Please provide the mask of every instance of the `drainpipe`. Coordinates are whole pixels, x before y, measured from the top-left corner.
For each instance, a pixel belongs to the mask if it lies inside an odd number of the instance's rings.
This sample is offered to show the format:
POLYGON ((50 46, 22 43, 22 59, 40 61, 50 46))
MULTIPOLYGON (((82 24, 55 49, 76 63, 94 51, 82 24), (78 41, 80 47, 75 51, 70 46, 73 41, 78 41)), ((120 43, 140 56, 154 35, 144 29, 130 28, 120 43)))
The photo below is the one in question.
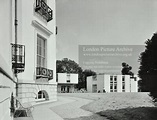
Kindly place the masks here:
MULTIPOLYGON (((17 28, 18 24, 17 15, 17 0, 15 0, 15 19, 14 23, 15 27, 15 65, 17 64, 17 28)), ((17 80, 16 87, 16 98, 18 98, 18 80, 16 67, 15 67, 14 72, 15 76, 17 80)), ((18 102, 16 99, 16 107, 18 107, 18 102)))

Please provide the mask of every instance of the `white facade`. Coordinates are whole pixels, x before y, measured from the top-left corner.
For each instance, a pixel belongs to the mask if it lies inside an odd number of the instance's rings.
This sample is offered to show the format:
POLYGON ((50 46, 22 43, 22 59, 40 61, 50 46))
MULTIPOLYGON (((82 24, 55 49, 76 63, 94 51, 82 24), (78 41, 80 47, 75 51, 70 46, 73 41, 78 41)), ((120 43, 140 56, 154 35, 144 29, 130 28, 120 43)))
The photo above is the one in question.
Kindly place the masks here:
MULTIPOLYGON (((19 0, 18 3, 18 35, 18 43, 21 44, 25 45, 25 68, 24 72, 18 74, 19 82, 19 99, 20 99, 22 103, 27 102, 37 101, 41 99, 51 100, 52 101, 56 101, 57 99, 57 94, 56 71, 56 30, 56 23, 55 0, 47 0, 44 2, 48 7, 52 9, 52 15, 53 19, 49 21, 46 20, 44 15, 39 14, 38 10, 36 11, 37 5, 36 7, 37 2, 39 5, 40 3, 39 8, 41 10, 45 8, 40 8, 42 5, 41 0, 19 0), (47 70, 53 70, 53 77, 52 79, 48 79, 48 77, 43 74, 48 74, 47 70), (38 74, 37 71, 37 66, 39 71, 44 72, 38 74)), ((47 15, 49 14, 45 13, 43 13, 47 15)))
POLYGON ((133 77, 135 78, 131 78, 130 75, 108 75, 102 74, 100 75, 99 75, 87 77, 87 91, 90 92, 103 92, 104 89, 105 91, 106 92, 138 92, 138 77, 136 76, 133 77))
MULTIPOLYGON (((57 99, 57 93, 56 70, 56 21, 55 0, 17 0, 17 19, 18 23, 17 28, 17 44, 25 46, 25 65, 24 72, 17 73, 18 79, 18 98, 21 103, 38 101, 42 99, 54 101, 58 100, 57 99), (50 18, 52 14, 52 20, 50 18)), ((0 22, 1 27, 0 30, 1 34, 0 39, 1 42, 0 47, 1 58, 3 58, 6 63, 8 67, 5 68, 9 75, 12 76, 12 70, 11 72, 12 67, 11 50, 11 43, 15 45, 15 0, 0 0, 1 17, 0 22)))
POLYGON ((59 92, 69 92, 67 93, 72 92, 74 92, 74 89, 76 88, 74 88, 77 83, 78 85, 78 74, 66 73, 57 73, 57 79, 58 83, 57 90, 59 92))
POLYGON ((10 105, 11 99, 12 92, 15 97, 15 81, 14 76, 12 71, 11 54, 11 46, 10 44, 13 38, 12 37, 12 30, 10 29, 11 27, 11 4, 10 0, 1 0, 0 3, 0 27, 1 25, 0 30, 0 120, 13 120, 13 117, 10 111, 11 103, 10 105))

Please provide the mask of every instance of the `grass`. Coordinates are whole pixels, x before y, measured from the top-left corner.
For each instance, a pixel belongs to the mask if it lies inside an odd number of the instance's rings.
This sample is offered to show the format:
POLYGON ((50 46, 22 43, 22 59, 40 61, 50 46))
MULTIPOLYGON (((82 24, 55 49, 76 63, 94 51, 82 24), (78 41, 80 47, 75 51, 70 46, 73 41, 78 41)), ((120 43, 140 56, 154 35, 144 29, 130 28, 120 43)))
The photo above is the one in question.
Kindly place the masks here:
POLYGON ((93 116, 86 116, 78 118, 64 119, 67 120, 157 120, 157 108, 155 107, 140 107, 136 108, 127 108, 116 110, 110 110, 102 111, 92 115, 93 116))
POLYGON ((63 94, 66 96, 71 96, 78 97, 86 99, 90 99, 94 101, 90 103, 81 107, 83 109, 95 113, 91 116, 86 116, 78 118, 66 119, 67 120, 108 120, 105 118, 108 118, 110 120, 157 120, 157 109, 152 102, 152 100, 148 95, 148 93, 107 93, 103 94, 95 93, 84 93, 80 94, 63 94))
POLYGON ((136 108, 127 108, 116 110, 109 110, 103 111, 96 113, 99 114, 101 116, 107 117, 108 119, 113 120, 157 120, 157 108, 155 107, 140 107, 136 108))

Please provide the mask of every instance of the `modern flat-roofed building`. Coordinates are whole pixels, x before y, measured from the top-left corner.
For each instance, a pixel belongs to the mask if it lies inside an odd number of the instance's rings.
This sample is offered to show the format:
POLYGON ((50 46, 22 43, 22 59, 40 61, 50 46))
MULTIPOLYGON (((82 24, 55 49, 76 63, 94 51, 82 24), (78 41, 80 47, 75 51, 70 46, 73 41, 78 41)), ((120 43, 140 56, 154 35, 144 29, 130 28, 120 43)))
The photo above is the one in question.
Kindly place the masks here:
POLYGON ((101 74, 97 74, 99 75, 87 77, 87 92, 104 92, 102 91, 109 92, 138 92, 138 79, 140 79, 136 76, 132 77, 129 75, 113 75, 101 74))
POLYGON ((69 93, 74 92, 75 88, 75 85, 78 84, 78 74, 68 73, 57 73, 57 83, 58 81, 57 91, 60 93, 69 93))

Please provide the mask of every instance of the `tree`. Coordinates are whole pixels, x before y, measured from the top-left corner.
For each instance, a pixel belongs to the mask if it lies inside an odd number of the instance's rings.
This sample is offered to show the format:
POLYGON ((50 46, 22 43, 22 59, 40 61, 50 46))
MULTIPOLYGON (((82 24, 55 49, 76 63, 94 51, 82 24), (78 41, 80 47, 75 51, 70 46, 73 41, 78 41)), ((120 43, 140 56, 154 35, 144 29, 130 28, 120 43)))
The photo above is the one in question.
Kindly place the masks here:
POLYGON ((121 70, 122 75, 129 75, 133 76, 135 74, 131 71, 132 69, 133 68, 124 62, 122 64, 122 72, 121 70))
POLYGON ((152 37, 152 38, 147 40, 145 43, 146 44, 145 47, 145 51, 140 54, 140 59, 139 57, 140 63, 140 65, 138 73, 140 78, 141 79, 140 84, 142 91, 149 91, 150 93, 150 95, 153 99, 154 101, 157 97, 157 33, 155 33, 152 37))
POLYGON ((56 72, 59 73, 77 73, 78 75, 78 85, 76 86, 78 89, 85 88, 86 90, 86 80, 87 76, 90 76, 96 74, 96 73, 90 70, 85 70, 83 71, 81 67, 74 61, 67 58, 65 58, 61 60, 57 60, 56 63, 56 72))
POLYGON ((57 60, 56 65, 56 72, 59 73, 78 73, 82 72, 82 68, 74 61, 67 58, 65 58, 61 60, 57 60))

